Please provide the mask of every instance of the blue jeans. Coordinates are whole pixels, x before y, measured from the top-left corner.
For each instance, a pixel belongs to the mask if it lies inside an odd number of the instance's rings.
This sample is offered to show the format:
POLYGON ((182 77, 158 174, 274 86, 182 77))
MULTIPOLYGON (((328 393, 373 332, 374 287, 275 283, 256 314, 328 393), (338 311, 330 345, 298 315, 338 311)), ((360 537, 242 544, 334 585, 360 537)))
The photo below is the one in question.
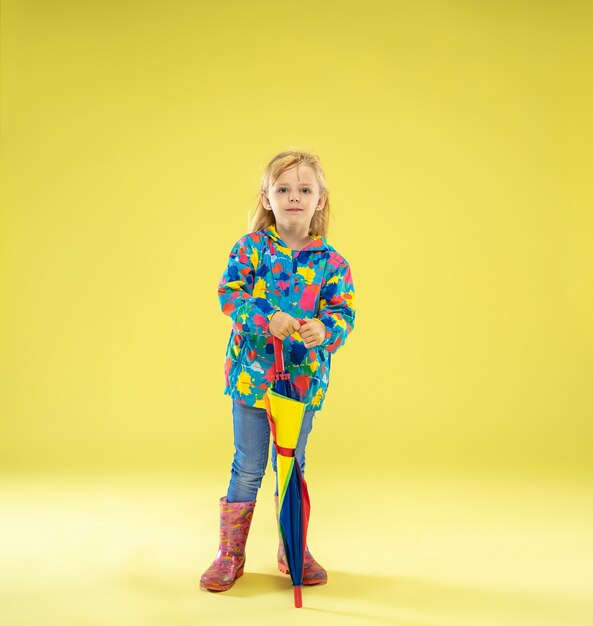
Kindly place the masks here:
MULTIPOLYGON (((270 438, 270 430, 265 409, 251 407, 233 399, 233 423, 235 451, 231 471, 231 477, 227 494, 227 502, 247 502, 255 500, 267 466, 270 438)), ((301 430, 295 453, 304 475, 305 465, 305 450, 308 436, 312 429, 312 422, 316 410, 307 410, 304 414, 301 430)), ((276 473, 276 450, 272 446, 272 467, 276 473)), ((275 496, 277 494, 277 482, 275 496)))

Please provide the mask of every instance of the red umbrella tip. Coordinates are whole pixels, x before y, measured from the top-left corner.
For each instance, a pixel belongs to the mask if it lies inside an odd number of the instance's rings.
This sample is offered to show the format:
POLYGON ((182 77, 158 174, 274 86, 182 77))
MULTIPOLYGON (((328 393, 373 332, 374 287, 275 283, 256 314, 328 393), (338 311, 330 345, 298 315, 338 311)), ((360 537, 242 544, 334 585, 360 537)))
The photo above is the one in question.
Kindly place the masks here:
POLYGON ((302 608, 302 587, 300 586, 294 586, 294 598, 295 608, 302 608))

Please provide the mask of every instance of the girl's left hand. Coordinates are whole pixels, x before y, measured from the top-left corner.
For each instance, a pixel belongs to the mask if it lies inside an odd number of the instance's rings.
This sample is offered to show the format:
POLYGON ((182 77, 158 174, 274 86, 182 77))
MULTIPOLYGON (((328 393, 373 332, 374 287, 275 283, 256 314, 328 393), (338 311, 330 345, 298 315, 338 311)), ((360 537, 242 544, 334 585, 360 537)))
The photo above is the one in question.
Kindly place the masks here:
POLYGON ((309 348, 320 345, 324 341, 326 334, 326 328, 322 321, 316 319, 310 320, 306 320, 306 323, 301 326, 298 331, 299 334, 303 340, 306 347, 309 348))

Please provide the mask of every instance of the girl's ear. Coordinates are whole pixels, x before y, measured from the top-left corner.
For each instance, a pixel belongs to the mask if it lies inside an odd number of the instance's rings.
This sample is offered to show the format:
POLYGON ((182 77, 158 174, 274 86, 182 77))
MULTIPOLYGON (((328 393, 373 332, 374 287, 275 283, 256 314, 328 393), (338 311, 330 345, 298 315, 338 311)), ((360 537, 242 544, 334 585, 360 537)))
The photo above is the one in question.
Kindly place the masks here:
POLYGON ((327 193, 325 193, 321 194, 316 210, 319 211, 323 210, 324 207, 327 199, 327 193))
POLYGON ((270 211, 271 209, 269 205, 269 202, 266 195, 264 191, 260 191, 260 199, 264 209, 270 211))

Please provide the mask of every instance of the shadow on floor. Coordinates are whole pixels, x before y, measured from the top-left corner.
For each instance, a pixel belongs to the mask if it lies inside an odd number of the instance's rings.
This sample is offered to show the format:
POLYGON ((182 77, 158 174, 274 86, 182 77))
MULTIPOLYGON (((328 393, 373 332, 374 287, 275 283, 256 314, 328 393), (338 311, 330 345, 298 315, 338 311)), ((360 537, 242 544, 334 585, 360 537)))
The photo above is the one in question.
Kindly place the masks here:
MULTIPOLYGON (((328 572, 328 584, 314 587, 305 587, 303 591, 304 609, 312 612, 363 618, 372 618, 372 622, 397 624, 403 626, 416 626, 449 623, 464 625, 515 623, 539 625, 553 623, 564 623, 590 625, 593 621, 593 602, 578 597, 572 598, 558 594, 507 587, 487 587, 468 584, 448 584, 415 577, 379 576, 340 572, 328 572), (344 610, 337 610, 321 607, 334 604, 337 599, 344 610), (361 604, 368 608, 368 612, 360 610, 361 604)), ((274 574, 248 573, 226 594, 236 598, 261 596, 285 590, 289 594, 291 587, 289 578, 274 574)))

